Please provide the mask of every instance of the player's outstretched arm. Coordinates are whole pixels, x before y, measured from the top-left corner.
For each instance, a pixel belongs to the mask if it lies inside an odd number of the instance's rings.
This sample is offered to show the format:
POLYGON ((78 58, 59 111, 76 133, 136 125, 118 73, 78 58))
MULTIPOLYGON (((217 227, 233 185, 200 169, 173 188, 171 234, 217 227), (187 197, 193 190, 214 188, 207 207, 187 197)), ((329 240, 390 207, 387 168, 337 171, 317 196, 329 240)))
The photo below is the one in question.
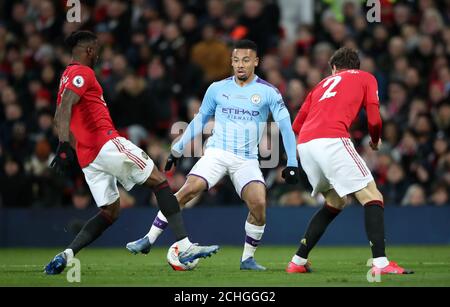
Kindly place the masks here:
POLYGON ((287 155, 287 167, 283 170, 282 175, 286 182, 290 184, 294 184, 298 182, 299 178, 299 174, 297 157, 296 150, 296 139, 292 128, 290 119, 290 115, 285 105, 281 95, 278 90, 268 92, 271 96, 269 107, 274 119, 277 123, 279 127, 282 136, 284 148, 287 155))
POLYGON ((277 122, 282 136, 284 148, 286 152, 288 160, 287 162, 287 166, 299 167, 298 166, 298 162, 296 156, 296 141, 294 133, 291 127, 291 122, 289 117, 287 117, 277 122))
POLYGON ((193 140, 196 136, 202 132, 204 127, 208 121, 211 116, 210 115, 206 115, 200 112, 194 118, 189 124, 186 130, 183 134, 180 140, 172 146, 171 153, 168 158, 165 168, 165 171, 169 171, 174 164, 176 166, 178 159, 182 156, 185 146, 193 140))
POLYGON ((288 159, 287 163, 287 167, 283 171, 282 176, 286 181, 287 183, 291 184, 295 184, 299 181, 299 176, 298 163, 296 153, 296 141, 294 133, 291 127, 291 122, 289 117, 285 117, 285 118, 277 122, 281 132, 283 143, 288 159))
POLYGON ((215 99, 216 91, 216 83, 212 83, 208 88, 204 96, 201 107, 199 112, 189 124, 186 130, 183 134, 181 138, 177 143, 172 146, 172 150, 165 167, 165 172, 171 169, 173 164, 176 166, 177 161, 182 155, 184 149, 187 144, 197 135, 202 132, 204 127, 208 121, 211 116, 215 113, 216 105, 215 99))
POLYGON ((61 102, 58 106, 55 115, 55 124, 57 128, 59 143, 55 157, 51 163, 50 166, 55 169, 56 172, 62 174, 74 159, 74 156, 71 147, 70 143, 71 139, 70 134, 70 123, 72 111, 72 107, 80 100, 80 97, 74 92, 66 88, 62 95, 61 102))

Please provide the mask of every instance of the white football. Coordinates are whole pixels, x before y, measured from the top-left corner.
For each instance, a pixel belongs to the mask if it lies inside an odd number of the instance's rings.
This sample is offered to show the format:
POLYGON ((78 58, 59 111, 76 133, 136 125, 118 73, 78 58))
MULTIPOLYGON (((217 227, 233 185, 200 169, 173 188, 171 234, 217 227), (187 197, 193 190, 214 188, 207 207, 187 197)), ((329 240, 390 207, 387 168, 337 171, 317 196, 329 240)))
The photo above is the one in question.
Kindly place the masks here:
POLYGON ((194 261, 184 264, 183 264, 179 261, 178 254, 178 247, 176 243, 175 241, 175 243, 171 245, 168 251, 167 256, 167 260, 169 264, 173 269, 173 270, 180 271, 186 271, 193 270, 197 265, 199 261, 199 259, 195 259, 194 261))

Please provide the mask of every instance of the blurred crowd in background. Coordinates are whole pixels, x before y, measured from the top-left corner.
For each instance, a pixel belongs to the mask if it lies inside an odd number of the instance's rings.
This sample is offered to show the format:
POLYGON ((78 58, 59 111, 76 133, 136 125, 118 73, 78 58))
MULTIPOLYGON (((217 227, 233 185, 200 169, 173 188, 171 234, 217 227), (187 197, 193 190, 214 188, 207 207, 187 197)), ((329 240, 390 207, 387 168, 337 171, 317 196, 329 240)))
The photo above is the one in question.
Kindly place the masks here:
MULTIPOLYGON (((189 122, 198 111, 203 94, 210 83, 231 76, 230 49, 235 40, 247 38, 256 42, 259 49, 260 64, 256 74, 280 89, 293 120, 309 90, 330 73, 328 61, 335 49, 346 45, 360 51, 361 69, 375 74, 379 87, 380 109, 383 121, 383 144, 380 151, 374 153, 368 145, 366 117, 363 111, 351 128, 352 140, 371 170, 387 204, 394 206, 449 205, 450 169, 449 135, 450 131, 450 1, 425 0, 413 1, 381 0, 381 22, 368 23, 366 1, 258 0, 93 0, 81 1, 81 22, 68 22, 65 15, 69 8, 64 0, 0 1, 0 207, 75 207, 80 209, 95 206, 79 166, 75 163, 65 177, 58 176, 49 167, 58 143, 53 123, 59 78, 71 58, 63 43, 65 37, 75 30, 91 30, 97 34, 102 49, 95 69, 113 120, 120 133, 147 151, 161 170, 164 165, 172 142, 178 134, 171 134, 172 124, 179 121, 189 122)), ((280 175, 286 161, 281 160, 277 168, 263 170, 267 183, 270 206, 314 206, 322 203, 323 199, 310 197, 310 188, 305 173, 297 186, 286 185, 280 175)), ((193 202, 211 206, 243 203, 226 177, 215 187, 193 202)), ((156 205, 150 190, 136 186, 129 193, 121 189, 121 207, 156 205)), ((182 159, 178 169, 167 174, 174 192, 181 187, 196 158, 182 159)), ((269 143, 268 136, 264 136, 263 143, 269 143)))

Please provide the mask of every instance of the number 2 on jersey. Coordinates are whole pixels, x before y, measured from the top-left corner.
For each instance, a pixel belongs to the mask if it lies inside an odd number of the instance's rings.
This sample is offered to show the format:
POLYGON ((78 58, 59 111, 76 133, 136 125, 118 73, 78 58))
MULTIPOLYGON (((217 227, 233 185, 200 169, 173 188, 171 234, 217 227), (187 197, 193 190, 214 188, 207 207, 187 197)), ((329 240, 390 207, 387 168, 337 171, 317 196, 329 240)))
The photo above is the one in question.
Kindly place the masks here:
POLYGON ((337 92, 332 92, 332 91, 338 84, 341 81, 342 77, 340 76, 330 77, 323 85, 323 88, 325 88, 328 86, 330 87, 327 89, 319 100, 320 101, 324 100, 325 99, 330 98, 335 96, 337 92), (331 86, 330 84, 331 82, 331 86))

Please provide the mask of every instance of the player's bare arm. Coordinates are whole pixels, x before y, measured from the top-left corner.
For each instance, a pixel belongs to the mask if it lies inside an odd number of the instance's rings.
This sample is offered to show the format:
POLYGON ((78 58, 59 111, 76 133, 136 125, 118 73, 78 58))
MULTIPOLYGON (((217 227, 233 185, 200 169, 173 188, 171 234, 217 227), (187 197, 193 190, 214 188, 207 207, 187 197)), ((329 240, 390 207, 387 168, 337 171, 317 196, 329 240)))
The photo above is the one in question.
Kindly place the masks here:
MULTIPOLYGON (((76 143, 75 137, 71 131, 69 131, 69 142, 71 146, 71 147, 75 149, 76 143)), ((54 128, 58 131, 57 121, 58 111, 59 108, 57 108, 57 109, 54 116, 54 128)))
POLYGON ((66 88, 63 92, 61 102, 58 106, 55 115, 55 122, 60 143, 61 142, 70 142, 71 139, 70 134, 70 122, 72 111, 72 106, 79 102, 80 98, 76 93, 71 90, 66 88))
POLYGON ((57 130, 59 140, 59 144, 57 149, 55 158, 53 160, 50 165, 58 174, 63 175, 65 171, 69 166, 74 159, 74 155, 70 148, 74 146, 74 138, 70 132, 70 123, 72 111, 72 107, 80 100, 80 97, 72 91, 68 89, 65 89, 62 95, 61 102, 58 106, 55 115, 55 123, 57 130))

